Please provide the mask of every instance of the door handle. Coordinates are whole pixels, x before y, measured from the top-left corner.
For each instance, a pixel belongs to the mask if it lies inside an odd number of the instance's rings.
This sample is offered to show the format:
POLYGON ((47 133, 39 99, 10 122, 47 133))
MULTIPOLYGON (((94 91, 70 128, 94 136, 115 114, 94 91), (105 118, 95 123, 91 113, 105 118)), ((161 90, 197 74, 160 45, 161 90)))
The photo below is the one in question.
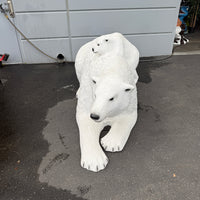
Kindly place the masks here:
POLYGON ((14 18, 15 16, 14 10, 12 2, 12 0, 7 0, 8 9, 9 11, 10 17, 14 18))

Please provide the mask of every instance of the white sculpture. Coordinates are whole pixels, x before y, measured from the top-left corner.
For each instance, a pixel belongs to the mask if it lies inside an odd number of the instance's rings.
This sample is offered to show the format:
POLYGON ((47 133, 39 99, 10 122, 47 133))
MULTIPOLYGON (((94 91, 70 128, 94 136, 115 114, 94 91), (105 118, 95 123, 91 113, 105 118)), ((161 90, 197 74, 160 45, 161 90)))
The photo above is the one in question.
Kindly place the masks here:
POLYGON ((138 76, 135 70, 139 62, 139 53, 136 47, 132 44, 120 33, 111 33, 113 34, 109 34, 101 36, 87 43, 80 48, 77 54, 75 62, 75 67, 78 80, 81 82, 81 78, 82 74, 86 72, 91 62, 92 61, 96 58, 105 54, 110 53, 114 54, 119 55, 125 58, 128 63, 131 67, 136 83, 138 79, 138 76), (82 71, 83 69, 84 67, 84 71, 82 71))
POLYGON ((77 104, 76 117, 79 129, 80 136, 81 158, 81 166, 89 170, 96 172, 105 168, 108 162, 108 159, 101 147, 99 143, 99 137, 101 130, 107 125, 111 126, 110 132, 101 139, 101 143, 104 150, 113 152, 120 151, 124 148, 131 131, 137 120, 137 93, 136 84, 138 77, 136 72, 136 68, 139 60, 139 54, 136 48, 130 43, 119 33, 115 33, 99 37, 92 41, 81 47, 77 55, 75 64, 77 76, 79 80, 80 84, 77 96, 78 100, 77 104), (134 53, 132 54, 129 53, 128 49, 134 53), (108 46, 106 45, 110 42, 108 46))

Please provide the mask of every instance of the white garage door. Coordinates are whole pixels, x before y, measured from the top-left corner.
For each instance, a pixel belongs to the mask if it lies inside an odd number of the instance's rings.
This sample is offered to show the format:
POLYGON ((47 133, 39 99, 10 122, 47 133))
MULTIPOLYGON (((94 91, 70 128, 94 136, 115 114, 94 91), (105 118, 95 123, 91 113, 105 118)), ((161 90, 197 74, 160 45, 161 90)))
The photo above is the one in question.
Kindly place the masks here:
MULTIPOLYGON (((30 40, 40 48, 50 55, 54 57, 61 53, 70 61, 74 61, 77 52, 81 45, 100 35, 118 31, 125 35, 139 50, 142 57, 150 56, 167 55, 171 54, 173 45, 174 32, 175 28, 180 4, 180 0, 170 0, 166 1, 156 0, 86 0, 61 0, 57 1, 51 0, 13 0, 15 15, 15 23, 30 40)), ((19 35, 19 41, 22 57, 24 63, 40 63, 55 62, 38 52, 19 35)))

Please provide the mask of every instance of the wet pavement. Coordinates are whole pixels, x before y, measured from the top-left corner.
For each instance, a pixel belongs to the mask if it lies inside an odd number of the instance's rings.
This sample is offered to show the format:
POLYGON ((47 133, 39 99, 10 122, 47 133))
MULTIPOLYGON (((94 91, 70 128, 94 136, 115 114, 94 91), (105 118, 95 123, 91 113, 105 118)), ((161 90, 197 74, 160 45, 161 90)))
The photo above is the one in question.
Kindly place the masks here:
POLYGON ((0 200, 7 200, 71 200, 87 199, 92 200, 155 200, 159 199, 166 200, 200 200, 200 127, 199 123, 200 115, 200 76, 199 55, 189 56, 176 56, 160 62, 141 62, 138 68, 140 78, 138 83, 139 117, 126 146, 123 152, 117 153, 106 153, 110 161, 106 169, 98 173, 89 172, 80 167, 80 155, 78 129, 75 119, 76 100, 75 95, 78 86, 73 63, 59 65, 55 64, 39 65, 18 65, 6 66, 0 69, 0 78, 3 79, 4 86, 0 86, 0 200))

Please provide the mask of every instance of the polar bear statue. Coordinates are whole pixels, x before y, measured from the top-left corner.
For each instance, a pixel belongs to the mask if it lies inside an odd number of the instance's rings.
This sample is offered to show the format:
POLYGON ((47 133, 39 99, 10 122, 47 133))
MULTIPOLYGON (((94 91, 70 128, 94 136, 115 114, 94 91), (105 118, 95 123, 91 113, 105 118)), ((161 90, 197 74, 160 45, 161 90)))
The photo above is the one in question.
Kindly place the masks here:
POLYGON ((104 127, 108 125, 111 127, 108 133, 100 140, 101 144, 105 151, 109 151, 113 152, 122 151, 127 141, 131 131, 135 124, 137 119, 137 92, 135 79, 130 72, 130 66, 124 57, 110 53, 98 57, 93 61, 91 62, 91 66, 88 73, 83 73, 81 77, 76 113, 76 118, 79 129, 81 154, 81 165, 82 167, 95 172, 99 171, 105 168, 108 162, 108 159, 101 147, 99 141, 100 134, 104 127))

